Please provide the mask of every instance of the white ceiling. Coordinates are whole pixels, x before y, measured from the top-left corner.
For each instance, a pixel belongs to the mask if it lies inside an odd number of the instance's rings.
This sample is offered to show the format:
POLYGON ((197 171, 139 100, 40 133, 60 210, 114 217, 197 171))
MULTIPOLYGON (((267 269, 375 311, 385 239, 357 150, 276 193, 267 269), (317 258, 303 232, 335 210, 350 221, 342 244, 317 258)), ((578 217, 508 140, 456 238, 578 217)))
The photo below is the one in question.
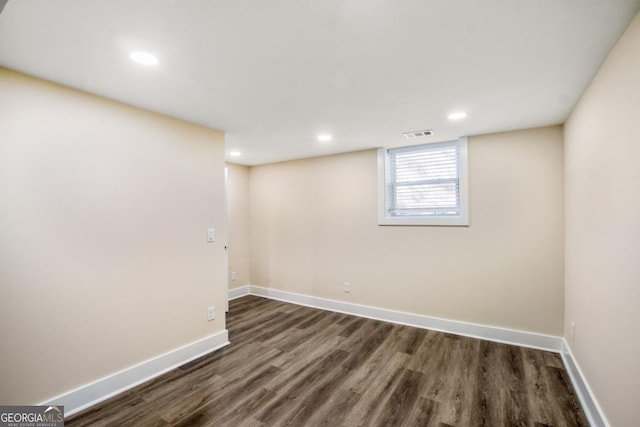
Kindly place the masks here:
POLYGON ((605 57, 640 7, 640 0, 170 0, 9 0, 0 16, 0 65, 45 79, 227 132, 227 152, 240 149, 242 157, 228 159, 238 163, 255 164, 384 146, 395 146, 450 139, 462 136, 563 123, 605 57), (132 49, 153 52, 161 61, 154 68, 134 64, 127 56, 132 49), (432 128, 435 136, 407 141, 401 132, 432 128), (450 123, 445 116, 453 110, 467 110, 468 119, 450 123), (335 139, 322 143, 315 139, 318 133, 331 133, 335 139))

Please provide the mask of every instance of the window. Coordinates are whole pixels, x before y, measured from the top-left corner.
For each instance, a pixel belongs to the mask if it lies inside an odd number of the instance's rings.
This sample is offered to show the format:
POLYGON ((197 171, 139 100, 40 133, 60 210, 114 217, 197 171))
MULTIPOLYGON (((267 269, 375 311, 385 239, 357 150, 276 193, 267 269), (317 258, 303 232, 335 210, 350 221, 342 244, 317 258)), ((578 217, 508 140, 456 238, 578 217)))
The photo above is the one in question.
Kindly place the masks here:
POLYGON ((390 149, 378 149, 379 210, 378 221, 380 225, 424 225, 447 226, 468 226, 467 179, 467 144, 466 137, 453 141, 390 149))

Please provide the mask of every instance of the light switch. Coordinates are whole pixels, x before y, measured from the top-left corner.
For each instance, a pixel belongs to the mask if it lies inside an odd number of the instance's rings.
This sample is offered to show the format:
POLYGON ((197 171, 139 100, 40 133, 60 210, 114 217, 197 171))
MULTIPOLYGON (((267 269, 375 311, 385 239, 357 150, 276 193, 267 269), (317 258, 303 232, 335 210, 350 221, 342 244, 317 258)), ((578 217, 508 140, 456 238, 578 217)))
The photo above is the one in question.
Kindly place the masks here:
POLYGON ((210 242, 214 242, 215 240, 215 229, 213 228, 209 228, 207 231, 207 241, 210 242))

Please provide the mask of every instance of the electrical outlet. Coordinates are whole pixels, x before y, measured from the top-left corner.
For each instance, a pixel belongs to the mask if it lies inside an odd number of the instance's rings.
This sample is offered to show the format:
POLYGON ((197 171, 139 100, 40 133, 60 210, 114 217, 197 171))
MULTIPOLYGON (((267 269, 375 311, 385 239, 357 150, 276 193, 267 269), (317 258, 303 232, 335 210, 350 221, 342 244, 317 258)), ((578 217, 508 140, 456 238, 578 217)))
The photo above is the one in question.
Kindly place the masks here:
POLYGON ((209 306, 207 310, 207 320, 210 321, 215 319, 215 306, 209 306))
POLYGON ((237 280, 237 272, 231 272, 231 280, 233 281, 237 280))
POLYGON ((207 229, 207 241, 210 242, 214 242, 215 240, 215 230, 214 228, 211 228, 207 229))
POLYGON ((571 324, 571 338, 573 342, 575 339, 575 322, 572 321, 571 324))
POLYGON ((351 291, 351 289, 350 282, 344 282, 343 287, 343 291, 346 293, 350 293, 351 291))

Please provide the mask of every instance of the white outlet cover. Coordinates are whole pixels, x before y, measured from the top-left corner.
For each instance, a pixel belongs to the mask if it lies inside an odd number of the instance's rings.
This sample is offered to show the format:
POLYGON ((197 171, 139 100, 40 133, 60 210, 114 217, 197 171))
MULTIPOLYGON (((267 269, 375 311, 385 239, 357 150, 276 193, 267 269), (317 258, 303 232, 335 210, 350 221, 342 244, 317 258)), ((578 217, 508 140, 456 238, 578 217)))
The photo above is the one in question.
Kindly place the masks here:
POLYGON ((214 306, 210 306, 207 310, 207 319, 210 321, 215 319, 215 308, 214 306))

